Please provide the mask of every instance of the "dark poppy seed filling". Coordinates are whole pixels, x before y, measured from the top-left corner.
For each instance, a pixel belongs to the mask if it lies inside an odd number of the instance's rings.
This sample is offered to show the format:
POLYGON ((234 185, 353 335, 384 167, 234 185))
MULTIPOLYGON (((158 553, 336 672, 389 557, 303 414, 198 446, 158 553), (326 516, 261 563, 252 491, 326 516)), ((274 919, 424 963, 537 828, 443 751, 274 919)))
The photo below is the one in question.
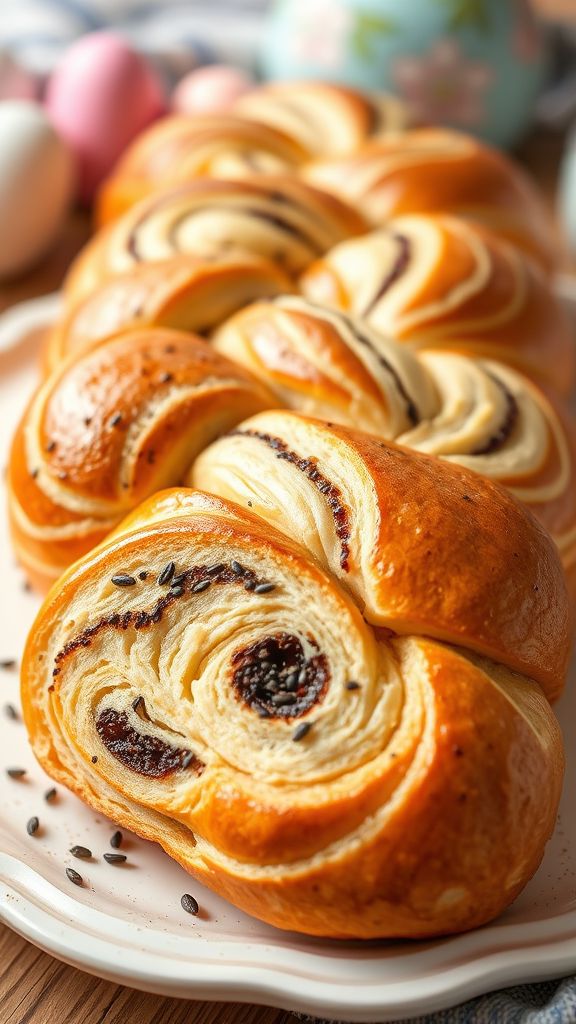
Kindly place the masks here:
POLYGON ((318 653, 306 659, 301 641, 296 636, 286 633, 276 633, 235 652, 232 658, 233 673, 232 681, 237 697, 263 718, 278 718, 291 719, 300 717, 321 702, 327 689, 330 675, 326 656, 318 653))
POLYGON ((104 745, 113 756, 131 770, 148 777, 157 778, 164 778, 182 769, 190 769, 198 776, 202 774, 205 764, 188 750, 172 746, 157 737, 140 733, 130 724, 127 713, 111 708, 105 708, 100 713, 96 721, 96 729, 104 745))
POLYGON ((402 275, 406 269, 409 263, 411 254, 411 248, 409 240, 404 236, 396 234, 392 237, 397 245, 397 256, 391 268, 384 278, 373 297, 370 300, 367 306, 362 312, 362 316, 368 316, 374 309, 387 292, 392 286, 402 275))
MULTIPOLYGON (((200 592, 197 588, 203 583, 218 584, 234 584, 246 587, 246 583, 252 583, 254 590, 266 582, 258 578, 254 570, 234 562, 230 564, 204 565, 196 566, 178 574, 179 586, 166 590, 155 602, 150 610, 142 609, 129 610, 121 613, 114 612, 88 627, 68 642, 64 646, 55 656, 55 667, 52 673, 54 678, 60 674, 62 662, 79 649, 91 646, 92 640, 107 628, 125 632, 129 627, 138 630, 150 628, 161 621, 166 610, 176 601, 185 596, 192 596, 200 592), (240 570, 240 574, 231 566, 236 565, 240 570)), ((203 586, 202 591, 208 588, 203 586)))
POLYGON ((517 403, 515 398, 503 382, 491 374, 488 374, 491 380, 498 385, 504 396, 506 403, 506 410, 502 424, 498 431, 488 439, 486 443, 480 447, 471 452, 472 455, 479 455, 490 454, 500 449, 504 445, 511 434, 517 421, 519 412, 517 403))
POLYGON ((290 450, 285 442, 280 439, 269 434, 253 430, 235 430, 228 433, 228 437, 237 436, 251 437, 263 442, 276 451, 276 457, 289 462, 305 474, 323 496, 331 511, 341 548, 340 557, 340 565, 344 571, 348 571, 350 550, 349 544, 350 534, 350 527, 348 510, 344 504, 340 489, 317 469, 317 460, 313 457, 303 458, 295 452, 290 450))

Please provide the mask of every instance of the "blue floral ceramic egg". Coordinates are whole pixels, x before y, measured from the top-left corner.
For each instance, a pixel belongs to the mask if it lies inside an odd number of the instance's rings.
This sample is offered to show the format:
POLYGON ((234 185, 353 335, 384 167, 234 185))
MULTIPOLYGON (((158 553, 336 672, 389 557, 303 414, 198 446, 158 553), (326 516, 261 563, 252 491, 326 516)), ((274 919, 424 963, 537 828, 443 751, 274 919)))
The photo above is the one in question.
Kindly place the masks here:
POLYGON ((389 90, 408 101, 419 119, 470 131, 496 144, 508 146, 518 139, 529 124, 544 73, 543 38, 527 0, 337 0, 278 0, 270 14, 260 59, 265 76, 276 79, 309 78, 338 81, 363 88, 389 90))

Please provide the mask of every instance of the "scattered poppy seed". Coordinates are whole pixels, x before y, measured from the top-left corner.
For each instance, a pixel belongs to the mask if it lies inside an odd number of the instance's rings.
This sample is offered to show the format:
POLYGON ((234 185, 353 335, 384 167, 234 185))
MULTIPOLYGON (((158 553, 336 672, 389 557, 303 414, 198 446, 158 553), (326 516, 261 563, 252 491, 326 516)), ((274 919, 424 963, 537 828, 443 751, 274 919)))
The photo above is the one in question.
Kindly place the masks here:
POLYGON ((244 584, 244 589, 248 591, 254 591, 256 587, 256 584, 254 580, 250 579, 248 579, 244 584))
POLYGON ((347 683, 346 684, 346 690, 351 691, 359 690, 361 687, 359 683, 355 681, 351 681, 347 683))
POLYGON ((105 861, 110 864, 117 864, 126 863, 127 857, 125 854, 105 852, 103 855, 105 861))
POLYGON ((117 830, 112 834, 110 841, 110 846, 114 849, 120 848, 123 839, 123 835, 121 831, 117 830))
POLYGON ((70 854, 78 858, 83 859, 90 859, 92 856, 92 852, 87 848, 83 846, 79 845, 75 845, 69 850, 70 854))
POLYGON ((197 583, 191 588, 193 593, 200 593, 206 590, 211 584, 211 580, 207 579, 208 580, 202 580, 197 583))
POLYGON ((197 900, 190 894, 186 893, 181 896, 181 905, 184 911, 194 916, 198 914, 199 910, 199 906, 197 900))
POLYGON ((119 411, 110 419, 109 424, 112 428, 113 427, 117 426, 121 421, 122 419, 122 415, 119 411))
POLYGON ((78 886, 83 886, 83 879, 81 875, 74 869, 70 867, 66 867, 66 874, 69 880, 74 884, 78 886))
POLYGON ((0 659, 0 669, 7 670, 12 670, 16 668, 17 663, 16 659, 11 658, 7 659, 0 659))
POLYGON ((172 560, 164 568, 158 577, 158 585, 165 585, 171 581, 175 571, 175 564, 172 560))
POLYGON ((161 383, 167 383, 173 380, 173 374, 169 372, 166 372, 161 375, 160 380, 161 383))
POLYGON ((143 571, 138 573, 138 578, 143 581, 144 580, 147 578, 148 574, 148 572, 147 571, 143 571))
POLYGON ((171 588, 181 585, 186 579, 187 574, 184 570, 184 572, 180 573, 172 578, 171 584, 171 588))
POLYGON ((32 816, 28 821, 26 827, 27 833, 31 836, 37 833, 39 826, 39 818, 36 816, 32 816))
POLYGON ((8 703, 4 705, 4 712, 7 718, 16 722, 19 718, 18 712, 16 708, 13 704, 8 703))
POLYGON ((49 453, 55 450, 56 446, 56 442, 53 440, 47 444, 46 449, 45 449, 47 453, 49 453))
POLYGON ((98 758, 95 754, 91 759, 92 763, 95 764, 98 762, 98 758))
POLYGON ((90 425, 92 421, 92 417, 86 417, 85 416, 84 421, 85 426, 89 426, 90 425))
POLYGON ((194 753, 191 751, 187 751, 182 759, 181 763, 181 767, 184 769, 188 768, 193 761, 194 761, 195 757, 194 753))
POLYGON ((39 472, 38 468, 36 468, 31 471, 31 476, 34 480, 35 479, 37 478, 39 472))
POLYGON ((17 767, 11 767, 6 769, 6 774, 12 779, 16 780, 25 777, 27 773, 26 769, 17 767))
POLYGON ((254 594, 266 594, 276 589, 276 584, 272 583, 260 583, 254 587, 254 594))
POLYGON ((210 566, 205 570, 208 575, 212 577, 220 574, 225 568, 224 563, 218 563, 210 566))
POLYGON ((57 795, 57 791, 55 787, 52 787, 45 792, 44 796, 44 800, 49 803, 55 799, 57 795))
POLYGON ((136 578, 128 574, 116 574, 111 578, 111 582, 116 586, 123 587, 127 587, 136 585, 136 578))
POLYGON ((312 722, 304 722, 297 726, 297 727, 292 735, 292 740, 295 742, 299 742, 308 734, 312 727, 312 722))
POLYGON ((183 595, 185 589, 181 586, 172 586, 170 590, 170 594, 175 597, 179 597, 183 595))
POLYGON ((244 567, 236 560, 232 560, 230 564, 231 569, 235 574, 239 576, 244 575, 245 571, 244 567))

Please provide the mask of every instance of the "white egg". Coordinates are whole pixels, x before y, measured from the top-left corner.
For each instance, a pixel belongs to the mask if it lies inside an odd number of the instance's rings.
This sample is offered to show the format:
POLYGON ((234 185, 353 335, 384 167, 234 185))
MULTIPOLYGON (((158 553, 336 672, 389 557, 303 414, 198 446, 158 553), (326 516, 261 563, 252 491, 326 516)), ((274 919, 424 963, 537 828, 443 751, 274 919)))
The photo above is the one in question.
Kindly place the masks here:
POLYGON ((58 235, 73 196, 74 180, 73 159, 68 149, 56 133, 42 108, 34 103, 21 100, 0 101, 0 277, 7 278, 28 269, 48 251, 58 235))

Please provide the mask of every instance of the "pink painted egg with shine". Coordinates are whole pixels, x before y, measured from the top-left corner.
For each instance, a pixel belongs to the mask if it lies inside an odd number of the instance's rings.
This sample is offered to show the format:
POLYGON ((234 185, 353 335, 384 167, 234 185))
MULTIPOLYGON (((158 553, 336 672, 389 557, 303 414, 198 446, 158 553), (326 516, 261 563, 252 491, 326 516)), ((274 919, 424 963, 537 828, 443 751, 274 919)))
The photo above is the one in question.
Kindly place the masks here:
POLYGON ((160 79, 147 62, 116 34, 99 32, 80 37, 65 53, 49 81, 45 102, 48 114, 59 133, 68 143, 75 155, 78 168, 80 197, 89 202, 100 183, 109 172, 130 141, 151 122, 166 110, 166 99, 160 79))

